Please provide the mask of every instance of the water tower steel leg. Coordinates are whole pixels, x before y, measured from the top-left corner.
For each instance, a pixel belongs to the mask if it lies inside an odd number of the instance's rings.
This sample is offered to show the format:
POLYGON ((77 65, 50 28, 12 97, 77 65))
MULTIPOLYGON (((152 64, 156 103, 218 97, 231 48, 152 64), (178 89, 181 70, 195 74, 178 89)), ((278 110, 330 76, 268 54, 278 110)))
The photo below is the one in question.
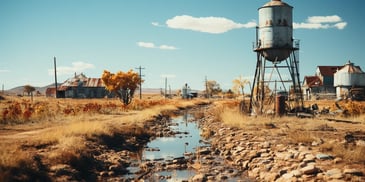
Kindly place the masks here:
POLYGON ((304 106, 303 96, 300 82, 299 67, 298 62, 295 55, 295 51, 292 52, 293 56, 293 60, 294 58, 293 62, 295 70, 295 73, 297 85, 295 92, 296 95, 299 95, 299 101, 297 101, 301 103, 298 103, 299 108, 298 109, 302 110, 304 106))
POLYGON ((266 65, 267 60, 264 58, 263 57, 263 61, 261 65, 262 65, 261 70, 262 70, 261 73, 261 77, 262 81, 260 83, 260 99, 259 97, 260 101, 260 106, 259 113, 262 114, 263 110, 265 95, 265 75, 266 69, 265 71, 266 65))
POLYGON ((252 113, 253 111, 253 107, 255 100, 257 103, 258 97, 258 85, 257 87, 258 82, 260 79, 260 73, 261 63, 260 54, 261 53, 257 52, 257 61, 255 73, 253 82, 251 90, 251 93, 249 107, 249 112, 252 113), (256 93, 254 93, 255 91, 255 87, 256 89, 256 93))

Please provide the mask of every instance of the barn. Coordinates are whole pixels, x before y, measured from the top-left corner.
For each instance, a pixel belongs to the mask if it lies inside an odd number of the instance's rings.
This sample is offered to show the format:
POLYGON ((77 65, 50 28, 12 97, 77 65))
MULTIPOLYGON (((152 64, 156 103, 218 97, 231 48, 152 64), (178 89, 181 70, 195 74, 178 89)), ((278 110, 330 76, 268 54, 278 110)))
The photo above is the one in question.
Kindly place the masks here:
MULTIPOLYGON (((57 94, 59 98, 103 98, 108 96, 109 98, 110 94, 105 88, 105 86, 101 78, 90 78, 86 77, 82 72, 81 74, 75 75, 75 76, 68 79, 59 86, 58 85, 57 94)), ((48 96, 55 96, 55 94, 52 94, 52 88, 49 88, 49 94, 45 94, 48 96)))
POLYGON ((334 86, 334 73, 338 70, 342 68, 344 66, 317 66, 317 68, 314 76, 305 76, 304 78, 302 87, 303 91, 305 97, 310 100, 311 99, 320 97, 321 98, 335 98, 336 94, 336 89, 334 86))

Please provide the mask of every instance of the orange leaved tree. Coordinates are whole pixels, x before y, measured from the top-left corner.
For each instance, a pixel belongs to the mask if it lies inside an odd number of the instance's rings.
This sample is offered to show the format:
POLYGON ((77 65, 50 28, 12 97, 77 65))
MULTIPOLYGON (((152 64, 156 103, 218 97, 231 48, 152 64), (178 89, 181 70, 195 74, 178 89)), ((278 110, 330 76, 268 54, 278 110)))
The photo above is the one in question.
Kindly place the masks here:
POLYGON ((135 91, 143 80, 142 81, 140 77, 137 73, 130 70, 127 72, 118 71, 117 73, 112 73, 106 70, 105 69, 102 75, 102 79, 104 83, 107 90, 116 94, 122 102, 126 105, 130 104, 132 100, 135 91))

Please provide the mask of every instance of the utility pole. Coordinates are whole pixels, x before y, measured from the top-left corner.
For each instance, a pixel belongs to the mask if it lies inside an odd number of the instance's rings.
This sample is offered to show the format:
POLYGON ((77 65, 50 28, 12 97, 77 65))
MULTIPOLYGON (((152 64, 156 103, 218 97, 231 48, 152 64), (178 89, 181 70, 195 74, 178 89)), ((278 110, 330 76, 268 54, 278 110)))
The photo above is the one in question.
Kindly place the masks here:
POLYGON ((206 94, 206 98, 209 98, 208 87, 207 75, 206 77, 205 75, 205 80, 206 94))
POLYGON ((167 77, 165 77, 165 100, 167 97, 167 77))
POLYGON ((54 69, 55 83, 55 89, 56 93, 55 94, 56 98, 58 98, 58 90, 57 77, 56 62, 56 57, 54 57, 54 69))
POLYGON ((169 83, 169 97, 172 97, 171 89, 171 85, 169 83))
POLYGON ((140 65, 138 68, 134 68, 139 70, 140 84, 139 83, 140 91, 140 99, 142 99, 142 76, 145 76, 143 75, 142 74, 142 69, 144 69, 146 68, 142 68, 140 65))

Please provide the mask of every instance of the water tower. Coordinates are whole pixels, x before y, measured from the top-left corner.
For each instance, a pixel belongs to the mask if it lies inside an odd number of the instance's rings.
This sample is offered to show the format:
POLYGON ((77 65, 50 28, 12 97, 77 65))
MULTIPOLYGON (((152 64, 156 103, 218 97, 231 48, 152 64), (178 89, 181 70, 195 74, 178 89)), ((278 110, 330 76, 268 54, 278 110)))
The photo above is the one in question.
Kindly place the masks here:
POLYGON ((280 89, 280 93, 288 93, 286 96, 287 100, 282 107, 284 107, 288 110, 299 109, 303 108, 303 100, 299 75, 299 41, 293 39, 292 11, 293 7, 279 0, 272 0, 258 9, 259 15, 259 24, 256 28, 256 41, 253 46, 254 52, 257 52, 257 61, 250 101, 249 109, 252 114, 261 114, 273 110, 272 107, 274 105, 279 92, 278 86, 280 89), (276 78, 272 78, 274 74, 276 78), (275 85, 273 89, 272 85, 275 85))

